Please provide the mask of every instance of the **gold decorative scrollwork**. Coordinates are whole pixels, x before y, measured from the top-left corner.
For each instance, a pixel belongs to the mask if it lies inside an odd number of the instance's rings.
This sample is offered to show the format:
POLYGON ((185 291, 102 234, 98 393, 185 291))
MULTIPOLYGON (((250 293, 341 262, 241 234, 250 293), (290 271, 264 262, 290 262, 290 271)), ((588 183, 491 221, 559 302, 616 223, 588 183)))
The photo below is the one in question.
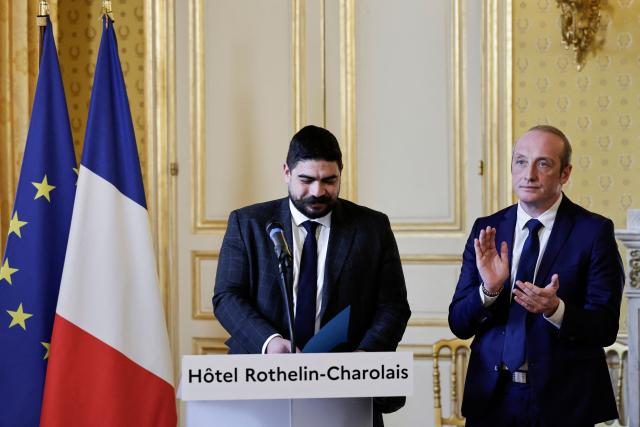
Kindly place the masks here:
POLYGON ((629 276, 629 285, 633 288, 640 288, 640 249, 634 249, 629 252, 629 263, 630 267, 629 276))
POLYGON ((576 55, 575 59, 578 72, 585 66, 587 52, 593 49, 593 44, 595 37, 600 25, 600 0, 556 0, 561 12, 561 31, 563 43, 567 49, 573 49, 576 55))

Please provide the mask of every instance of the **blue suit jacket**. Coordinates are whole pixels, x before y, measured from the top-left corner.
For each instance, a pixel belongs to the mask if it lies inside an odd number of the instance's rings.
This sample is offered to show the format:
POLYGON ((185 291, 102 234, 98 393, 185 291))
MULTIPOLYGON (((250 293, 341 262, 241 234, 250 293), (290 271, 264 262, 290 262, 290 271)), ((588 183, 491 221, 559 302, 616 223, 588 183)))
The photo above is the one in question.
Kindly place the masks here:
MULTIPOLYGON (((401 339, 410 315, 405 283, 396 242, 386 215, 344 200, 339 199, 333 211, 325 268, 321 325, 325 323, 351 304, 351 316, 347 344, 340 350, 394 351, 401 339)), ((213 302, 215 316, 231 336, 227 343, 231 353, 260 353, 266 338, 276 333, 288 338, 287 316, 278 277, 278 266, 272 243, 266 232, 266 225, 272 219, 284 224, 286 240, 292 249, 291 217, 288 197, 239 209, 231 213, 219 258, 213 302)))
MULTIPOLYGON (((558 296, 566 303, 564 317, 560 330, 543 318, 542 314, 527 314, 527 358, 529 366, 529 379, 533 391, 532 402, 543 425, 567 425, 592 424, 617 417, 617 411, 603 348, 613 343, 617 335, 624 274, 614 235, 613 224, 610 220, 581 208, 564 196, 537 273, 537 284, 542 287, 549 283, 553 274, 559 274, 558 296)), ((461 273, 449 310, 449 325, 454 334, 461 338, 474 337, 465 386, 462 410, 467 417, 483 413, 489 403, 497 382, 510 300, 509 292, 503 291, 493 304, 485 308, 478 293, 481 279, 476 266, 473 242, 483 228, 490 226, 497 229, 496 245, 505 240, 509 248, 510 264, 517 213, 517 204, 489 216, 476 220, 465 248, 461 273)), ((505 289, 510 289, 510 279, 504 283, 505 289)))

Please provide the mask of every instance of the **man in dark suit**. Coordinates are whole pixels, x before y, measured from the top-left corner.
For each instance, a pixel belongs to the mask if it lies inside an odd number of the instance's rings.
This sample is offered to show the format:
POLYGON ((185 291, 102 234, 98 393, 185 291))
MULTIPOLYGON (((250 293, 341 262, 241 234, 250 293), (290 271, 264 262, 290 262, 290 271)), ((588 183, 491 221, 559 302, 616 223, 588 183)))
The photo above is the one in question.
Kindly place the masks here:
POLYGON ((614 235, 612 222, 571 202, 561 191, 571 172, 571 147, 567 138, 560 130, 550 126, 536 126, 522 136, 513 149, 511 170, 514 191, 520 202, 489 216, 476 220, 464 251, 462 269, 449 311, 449 324, 455 335, 461 338, 473 337, 462 408, 468 426, 585 426, 618 417, 603 347, 616 341, 624 274, 614 235))
MULTIPOLYGON (((287 322, 287 313, 278 281, 278 262, 266 229, 268 223, 275 220, 283 224, 287 242, 293 253, 293 294, 295 310, 296 342, 299 348, 323 325, 348 306, 351 311, 347 342, 342 351, 394 351, 401 339, 410 315, 404 279, 397 247, 387 216, 383 214, 338 198, 343 160, 337 140, 328 130, 308 125, 293 136, 283 170, 290 197, 245 207, 231 212, 219 259, 213 301, 215 316, 230 334, 227 344, 231 353, 288 353, 290 345, 287 322)), ((379 408, 385 411, 397 408, 379 408)))

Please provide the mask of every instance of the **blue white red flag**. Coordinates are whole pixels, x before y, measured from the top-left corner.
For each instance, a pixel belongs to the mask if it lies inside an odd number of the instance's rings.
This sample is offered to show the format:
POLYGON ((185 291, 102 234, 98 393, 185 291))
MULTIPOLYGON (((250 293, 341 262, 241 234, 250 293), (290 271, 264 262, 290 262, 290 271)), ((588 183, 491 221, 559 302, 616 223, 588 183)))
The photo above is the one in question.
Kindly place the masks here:
POLYGON ((159 290, 156 266, 139 160, 126 90, 119 57, 113 22, 103 17, 103 31, 95 72, 83 152, 64 268, 56 312, 41 420, 42 426, 95 425, 122 426, 175 426, 177 422, 170 350, 159 290))

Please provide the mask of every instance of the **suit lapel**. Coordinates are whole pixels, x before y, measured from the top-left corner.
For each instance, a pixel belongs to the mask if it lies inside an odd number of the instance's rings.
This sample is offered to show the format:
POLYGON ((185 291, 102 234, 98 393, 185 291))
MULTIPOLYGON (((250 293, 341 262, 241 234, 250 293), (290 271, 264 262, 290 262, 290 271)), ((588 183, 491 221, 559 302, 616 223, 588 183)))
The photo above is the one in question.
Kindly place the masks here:
POLYGON ((355 227, 344 214, 342 203, 338 200, 331 217, 331 226, 325 264, 325 269, 323 289, 323 305, 321 309, 321 319, 323 319, 327 308, 329 305, 331 297, 335 295, 335 287, 342 270, 345 261, 349 255, 355 233, 355 227))
POLYGON ((559 207, 550 236, 536 275, 536 281, 538 286, 546 286, 550 279, 548 276, 554 261, 557 257, 559 252, 568 238, 574 225, 573 217, 570 213, 574 205, 567 197, 563 195, 563 199, 559 207))
MULTIPOLYGON (((511 272, 513 248, 513 242, 517 217, 517 205, 512 205, 506 212, 500 223, 496 227, 496 250, 500 253, 501 246, 501 242, 505 241, 508 247, 509 269, 511 272)), ((510 288, 510 276, 503 286, 508 289, 510 288)))

